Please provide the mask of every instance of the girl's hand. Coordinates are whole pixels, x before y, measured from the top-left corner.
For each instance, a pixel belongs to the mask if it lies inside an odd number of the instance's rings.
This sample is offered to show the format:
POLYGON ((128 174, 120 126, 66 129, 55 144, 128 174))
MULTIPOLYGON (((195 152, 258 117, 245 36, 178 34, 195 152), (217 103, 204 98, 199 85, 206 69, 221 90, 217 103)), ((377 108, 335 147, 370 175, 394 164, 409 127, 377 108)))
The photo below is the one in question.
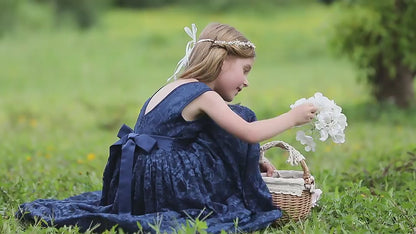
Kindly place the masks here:
POLYGON ((287 113, 290 115, 291 115, 294 125, 295 126, 297 126, 305 124, 312 121, 315 117, 317 109, 313 104, 309 103, 305 103, 294 108, 287 113))
POLYGON ((268 177, 272 177, 274 172, 274 170, 276 170, 274 166, 267 160, 268 161, 266 161, 259 163, 260 171, 261 172, 266 172, 267 176, 268 177))

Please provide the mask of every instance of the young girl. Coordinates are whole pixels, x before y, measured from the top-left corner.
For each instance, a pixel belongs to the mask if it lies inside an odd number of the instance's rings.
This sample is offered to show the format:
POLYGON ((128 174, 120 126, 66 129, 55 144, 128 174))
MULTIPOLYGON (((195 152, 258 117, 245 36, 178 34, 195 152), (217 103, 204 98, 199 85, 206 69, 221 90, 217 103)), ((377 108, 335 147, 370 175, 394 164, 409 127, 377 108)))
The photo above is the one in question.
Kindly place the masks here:
MULTIPOLYGON (((269 119, 257 121, 253 112, 247 108, 239 105, 229 105, 236 95, 248 85, 247 76, 252 68, 255 55, 255 46, 233 27, 223 24, 211 23, 202 32, 196 42, 196 27, 185 29, 194 40, 188 43, 186 55, 180 62, 171 82, 162 87, 146 101, 138 117, 134 130, 124 125, 118 133, 119 140, 110 147, 110 155, 104 172, 102 191, 86 193, 63 200, 39 200, 21 205, 17 216, 27 220, 33 220, 39 217, 45 220, 48 224, 59 227, 65 225, 78 225, 82 231, 99 224, 98 231, 108 229, 115 225, 128 232, 140 230, 147 232, 154 232, 153 226, 157 226, 161 232, 172 232, 179 229, 189 219, 204 219, 208 225, 207 233, 217 233, 222 231, 234 231, 237 223, 238 230, 248 232, 264 228, 282 216, 280 209, 273 206, 270 194, 259 172, 259 143, 297 125, 301 125, 311 121, 315 114, 316 108, 309 104, 301 105, 279 116, 269 119), (177 74, 182 66, 186 69, 177 80, 177 74)), ((273 171, 272 165, 261 165, 269 174, 273 171)))

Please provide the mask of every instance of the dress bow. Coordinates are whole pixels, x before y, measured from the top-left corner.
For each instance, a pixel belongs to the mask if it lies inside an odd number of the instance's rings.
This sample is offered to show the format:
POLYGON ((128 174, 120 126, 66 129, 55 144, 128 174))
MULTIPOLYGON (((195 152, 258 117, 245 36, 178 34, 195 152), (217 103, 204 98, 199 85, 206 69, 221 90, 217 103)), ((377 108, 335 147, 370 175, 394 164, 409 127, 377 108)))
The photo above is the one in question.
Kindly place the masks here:
POLYGON ((132 187, 133 165, 134 155, 136 146, 148 153, 150 153, 157 144, 157 140, 149 135, 145 134, 139 134, 135 133, 131 128, 124 124, 116 135, 121 139, 112 145, 114 146, 121 146, 120 173, 119 177, 118 194, 118 210, 119 214, 130 214, 132 201, 131 196, 132 187))
POLYGON ((151 136, 147 134, 142 134, 134 133, 133 130, 129 127, 127 125, 123 124, 123 125, 120 129, 117 135, 117 136, 121 139, 114 144, 115 145, 121 145, 123 150, 123 152, 126 147, 131 148, 127 151, 134 153, 135 146, 137 146, 145 151, 149 154, 152 150, 157 144, 157 140, 155 139, 151 136))

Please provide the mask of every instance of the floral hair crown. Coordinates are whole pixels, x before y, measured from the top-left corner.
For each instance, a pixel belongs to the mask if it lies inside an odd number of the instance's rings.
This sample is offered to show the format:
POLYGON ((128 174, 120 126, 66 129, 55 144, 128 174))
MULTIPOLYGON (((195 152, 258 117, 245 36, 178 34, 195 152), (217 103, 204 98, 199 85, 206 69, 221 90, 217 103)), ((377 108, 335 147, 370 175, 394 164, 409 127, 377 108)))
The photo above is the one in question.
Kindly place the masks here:
POLYGON ((191 30, 188 26, 184 28, 185 32, 190 36, 192 40, 187 43, 185 51, 185 56, 178 62, 175 70, 173 75, 167 79, 168 82, 173 79, 173 80, 177 80, 177 75, 181 70, 184 67, 188 64, 190 55, 193 49, 197 43, 204 42, 210 42, 214 45, 225 46, 223 45, 228 45, 244 47, 250 47, 254 49, 256 48, 254 44, 252 42, 248 41, 245 42, 237 40, 231 41, 225 41, 209 39, 204 39, 196 40, 196 36, 197 28, 195 24, 192 24, 192 28, 191 30))
POLYGON ((252 42, 248 41, 245 42, 236 40, 232 41, 225 41, 209 39, 202 39, 198 41, 197 42, 197 43, 202 42, 211 42, 215 45, 221 45, 219 46, 229 45, 245 47, 250 47, 254 49, 255 49, 255 45, 252 42))

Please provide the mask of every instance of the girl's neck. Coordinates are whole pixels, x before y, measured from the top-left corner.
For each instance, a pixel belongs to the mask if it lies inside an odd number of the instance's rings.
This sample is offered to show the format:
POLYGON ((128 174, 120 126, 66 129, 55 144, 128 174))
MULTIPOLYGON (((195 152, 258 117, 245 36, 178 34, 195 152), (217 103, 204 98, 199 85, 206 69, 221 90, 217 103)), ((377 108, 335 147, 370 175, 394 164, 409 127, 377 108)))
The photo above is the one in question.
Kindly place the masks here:
MULTIPOLYGON (((191 78, 180 78, 173 82, 177 82, 178 84, 182 84, 192 82, 203 82, 201 81, 197 80, 199 79, 191 78)), ((213 90, 215 89, 215 80, 208 82, 204 82, 202 83, 204 83, 213 90)))
POLYGON ((194 82, 198 82, 200 81, 194 78, 179 78, 175 81, 173 82, 183 83, 194 82))

